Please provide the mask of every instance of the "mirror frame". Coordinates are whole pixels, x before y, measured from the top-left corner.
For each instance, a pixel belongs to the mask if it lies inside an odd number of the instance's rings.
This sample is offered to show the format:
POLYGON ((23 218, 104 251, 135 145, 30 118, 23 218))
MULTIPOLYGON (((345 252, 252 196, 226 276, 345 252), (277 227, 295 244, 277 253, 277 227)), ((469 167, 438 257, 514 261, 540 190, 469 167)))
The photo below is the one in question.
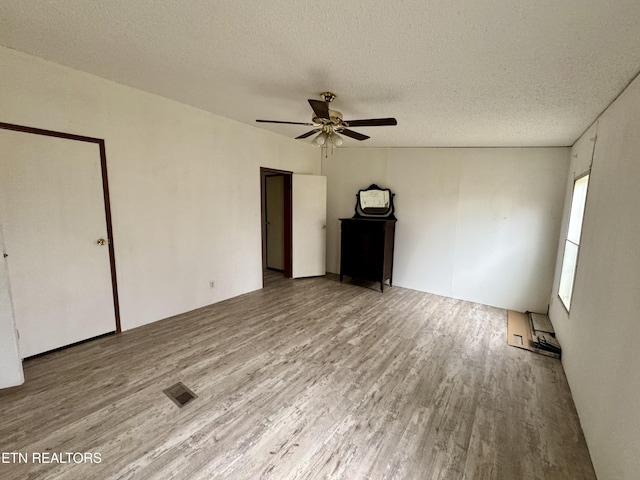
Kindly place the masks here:
POLYGON ((393 199, 395 195, 389 188, 382 188, 375 184, 371 184, 368 188, 359 190, 356 196, 357 198, 354 218, 376 218, 397 219, 394 215, 394 206, 393 199), (388 192, 389 204, 387 208, 377 208, 375 207, 363 208, 361 204, 361 192, 375 191, 388 192))

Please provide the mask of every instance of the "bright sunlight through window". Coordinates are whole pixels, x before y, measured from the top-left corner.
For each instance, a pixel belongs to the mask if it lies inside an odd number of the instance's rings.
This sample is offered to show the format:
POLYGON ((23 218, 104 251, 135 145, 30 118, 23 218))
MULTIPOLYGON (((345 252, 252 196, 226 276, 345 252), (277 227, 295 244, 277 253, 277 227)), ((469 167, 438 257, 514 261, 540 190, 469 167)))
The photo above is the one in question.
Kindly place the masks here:
POLYGON ((575 180, 567 236, 565 244, 563 260, 558 294, 565 307, 569 311, 570 307, 577 265, 578 256, 586 199, 589 176, 588 174, 575 180))

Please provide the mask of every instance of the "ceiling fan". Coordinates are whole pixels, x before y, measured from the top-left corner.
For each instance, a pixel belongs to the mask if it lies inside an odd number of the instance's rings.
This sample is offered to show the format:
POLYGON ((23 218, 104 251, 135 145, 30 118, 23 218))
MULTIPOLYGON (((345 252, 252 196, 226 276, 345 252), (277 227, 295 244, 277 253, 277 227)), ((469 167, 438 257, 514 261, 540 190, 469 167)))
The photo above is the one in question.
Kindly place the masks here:
POLYGON ((269 120, 257 120, 255 122, 302 125, 307 125, 315 127, 315 128, 295 138, 298 139, 303 139, 311 136, 316 133, 320 132, 312 141, 319 146, 324 146, 329 139, 336 146, 342 145, 343 139, 337 133, 362 141, 370 138, 369 136, 353 131, 348 127, 390 126, 397 125, 397 120, 394 118, 384 118, 352 120, 344 120, 341 112, 329 109, 329 104, 335 99, 336 95, 330 92, 324 92, 320 94, 322 100, 307 99, 315 115, 312 118, 312 123, 269 120))

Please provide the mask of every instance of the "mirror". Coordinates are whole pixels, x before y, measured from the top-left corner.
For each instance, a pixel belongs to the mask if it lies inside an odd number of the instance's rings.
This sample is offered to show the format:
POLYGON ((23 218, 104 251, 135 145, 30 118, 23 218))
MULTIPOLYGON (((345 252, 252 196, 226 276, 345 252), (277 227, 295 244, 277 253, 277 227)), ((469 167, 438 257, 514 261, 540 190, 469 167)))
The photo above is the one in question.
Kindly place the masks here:
POLYGON ((383 189, 372 183, 367 189, 357 191, 356 217, 369 217, 388 218, 395 219, 393 213, 394 209, 393 204, 393 198, 394 194, 388 189, 383 189))
POLYGON ((380 209, 387 210, 389 207, 389 190, 368 190, 360 192, 360 206, 365 213, 375 213, 372 212, 380 209))

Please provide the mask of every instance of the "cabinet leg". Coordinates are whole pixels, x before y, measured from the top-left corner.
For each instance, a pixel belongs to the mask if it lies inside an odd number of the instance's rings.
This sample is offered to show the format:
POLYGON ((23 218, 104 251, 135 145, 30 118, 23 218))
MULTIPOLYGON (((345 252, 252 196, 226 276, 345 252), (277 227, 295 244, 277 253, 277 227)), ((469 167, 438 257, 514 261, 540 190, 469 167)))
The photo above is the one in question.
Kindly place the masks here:
POLYGON ((382 281, 380 282, 381 288, 381 292, 384 292, 384 282, 382 281))

